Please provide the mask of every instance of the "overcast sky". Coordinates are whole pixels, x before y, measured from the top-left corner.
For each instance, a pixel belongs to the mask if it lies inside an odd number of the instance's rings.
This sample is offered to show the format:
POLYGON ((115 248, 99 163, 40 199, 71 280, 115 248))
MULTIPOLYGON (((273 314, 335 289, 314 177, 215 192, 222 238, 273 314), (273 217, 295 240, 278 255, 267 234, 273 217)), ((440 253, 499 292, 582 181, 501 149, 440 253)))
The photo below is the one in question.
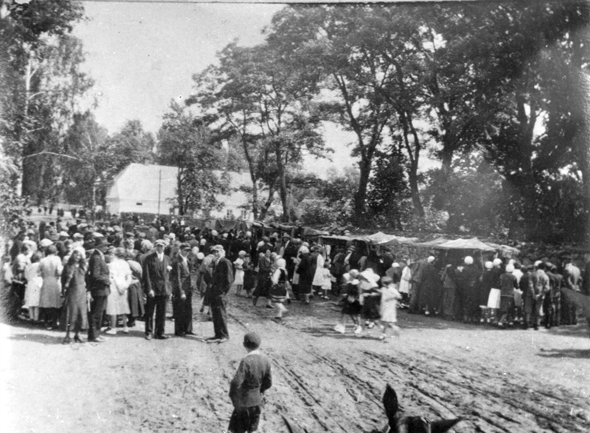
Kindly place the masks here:
MULTIPOLYGON (((181 101, 190 94, 193 74, 199 72, 216 61, 216 53, 237 38, 241 45, 249 46, 263 43, 262 29, 269 24, 274 13, 285 6, 280 4, 208 4, 83 2, 89 21, 77 25, 74 32, 76 36, 82 39, 87 54, 85 68, 96 81, 94 92, 98 98, 98 107, 95 111, 97 121, 112 133, 120 129, 127 120, 136 119, 140 120, 145 129, 156 133, 161 123, 163 114, 168 110, 171 100, 181 101)), ((329 125, 324 134, 328 145, 336 150, 332 157, 335 167, 351 166, 353 162, 350 158, 350 148, 344 144, 354 138, 329 125)), ((324 178, 326 171, 326 162, 308 158, 305 165, 306 170, 316 172, 324 178)))

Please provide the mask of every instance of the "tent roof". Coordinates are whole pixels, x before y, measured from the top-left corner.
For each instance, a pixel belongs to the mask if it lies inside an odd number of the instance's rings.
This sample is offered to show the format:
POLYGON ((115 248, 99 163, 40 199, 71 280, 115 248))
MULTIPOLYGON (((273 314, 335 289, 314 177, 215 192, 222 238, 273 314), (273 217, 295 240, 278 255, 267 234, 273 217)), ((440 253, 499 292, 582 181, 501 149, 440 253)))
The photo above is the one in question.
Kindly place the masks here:
POLYGON ((438 249, 447 249, 445 250, 456 249, 479 250, 484 251, 496 251, 496 248, 482 242, 476 238, 469 239, 458 239, 450 241, 445 242, 434 246, 433 248, 438 249))
POLYGON ((449 241, 448 239, 443 237, 440 237, 433 240, 424 242, 415 242, 411 244, 411 246, 425 248, 431 248, 438 245, 445 243, 449 241))

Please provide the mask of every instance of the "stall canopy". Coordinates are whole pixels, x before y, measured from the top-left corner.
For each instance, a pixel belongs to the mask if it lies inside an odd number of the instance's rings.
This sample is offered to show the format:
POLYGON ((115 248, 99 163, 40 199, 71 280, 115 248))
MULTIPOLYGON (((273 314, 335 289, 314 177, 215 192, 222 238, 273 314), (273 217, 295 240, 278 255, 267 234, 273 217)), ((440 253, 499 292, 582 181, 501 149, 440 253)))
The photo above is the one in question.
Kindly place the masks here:
POLYGON ((432 247, 435 249, 440 249, 447 250, 456 249, 475 250, 495 252, 497 249, 481 241, 477 238, 472 238, 470 239, 458 239, 441 243, 432 247))
POLYGON ((418 238, 411 238, 399 236, 392 235, 388 235, 380 232, 374 234, 367 237, 368 241, 375 245, 384 246, 407 244, 418 241, 418 238))
POLYGON ((432 248, 438 245, 445 243, 449 241, 448 239, 443 237, 440 237, 433 240, 424 242, 415 242, 410 244, 411 246, 421 248, 432 248))

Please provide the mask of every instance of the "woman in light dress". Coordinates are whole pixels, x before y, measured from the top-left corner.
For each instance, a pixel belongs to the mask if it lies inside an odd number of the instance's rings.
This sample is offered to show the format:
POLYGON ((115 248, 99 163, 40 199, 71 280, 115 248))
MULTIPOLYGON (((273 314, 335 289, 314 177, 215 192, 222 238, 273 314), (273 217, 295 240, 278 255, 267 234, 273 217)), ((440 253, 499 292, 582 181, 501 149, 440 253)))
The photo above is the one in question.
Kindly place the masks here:
POLYGON ((28 310, 30 319, 36 322, 39 321, 39 317, 40 293, 43 280, 39 273, 40 260, 44 257, 40 252, 35 252, 31 258, 31 263, 26 266, 24 275, 27 282, 25 293, 25 306, 28 310))
POLYGON ((246 255, 246 251, 239 251, 237 259, 233 262, 235 270, 235 275, 233 285, 236 286, 236 295, 240 295, 244 284, 244 259, 246 255))
POLYGON ((59 318, 60 310, 62 304, 61 291, 61 284, 60 279, 63 268, 62 261, 57 255, 57 248, 53 245, 49 245, 46 250, 46 257, 40 261, 39 269, 39 273, 43 280, 40 292, 40 300, 39 307, 43 309, 45 314, 45 322, 48 330, 57 327, 59 318))
MULTIPOLYGON (((315 270, 312 283, 312 291, 316 293, 320 296, 322 296, 321 291, 321 287, 324 281, 324 268, 325 260, 323 255, 324 251, 321 245, 316 245, 314 248, 317 253, 316 264, 315 270)), ((314 254, 312 253, 311 257, 313 258, 314 254)))
POLYGON ((129 333, 127 325, 127 316, 130 312, 128 301, 127 291, 132 281, 132 274, 131 269, 126 260, 126 251, 122 248, 117 248, 109 253, 110 259, 108 264, 111 282, 110 289, 110 293, 107 299, 107 304, 106 313, 110 318, 110 327, 104 332, 114 336, 117 332, 117 316, 121 316, 123 323, 123 333, 129 333))
POLYGON ((397 322, 397 302, 401 299, 401 295, 398 290, 399 277, 396 273, 393 278, 387 277, 381 278, 382 287, 381 290, 381 297, 379 313, 380 315, 378 322, 379 327, 382 333, 379 337, 380 340, 384 340, 388 337, 387 330, 390 328, 395 336, 399 336, 399 329, 396 324, 397 322))

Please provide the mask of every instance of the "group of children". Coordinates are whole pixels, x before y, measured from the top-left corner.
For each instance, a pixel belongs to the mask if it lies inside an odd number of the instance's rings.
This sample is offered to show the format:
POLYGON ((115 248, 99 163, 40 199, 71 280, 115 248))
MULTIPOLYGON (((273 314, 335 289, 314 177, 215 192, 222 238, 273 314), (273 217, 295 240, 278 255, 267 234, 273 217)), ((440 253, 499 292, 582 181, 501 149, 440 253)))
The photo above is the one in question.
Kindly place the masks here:
POLYGON ((344 280, 341 299, 342 311, 341 321, 334 327, 335 331, 344 334, 346 330, 347 317, 351 317, 354 327, 354 335, 361 336, 367 331, 363 328, 371 329, 376 325, 381 331, 379 339, 385 341, 387 337, 399 336, 399 329, 396 325, 398 302, 402 297, 398 290, 399 279, 398 275, 380 277, 369 268, 362 272, 353 269, 343 275, 344 280), (387 331, 391 331, 391 336, 387 331))

